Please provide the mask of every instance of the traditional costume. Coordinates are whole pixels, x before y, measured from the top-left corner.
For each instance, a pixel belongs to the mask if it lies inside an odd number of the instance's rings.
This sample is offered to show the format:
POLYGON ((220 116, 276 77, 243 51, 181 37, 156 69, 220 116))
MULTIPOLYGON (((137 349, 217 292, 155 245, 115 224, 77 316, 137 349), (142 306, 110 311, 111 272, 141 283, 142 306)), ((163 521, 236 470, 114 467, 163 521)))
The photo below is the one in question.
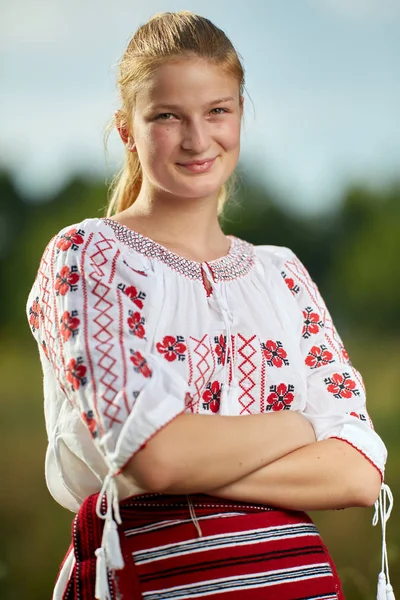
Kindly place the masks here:
POLYGON ((46 247, 28 302, 28 318, 39 348, 44 377, 45 414, 49 444, 46 459, 46 478, 50 492, 60 504, 77 513, 73 527, 73 542, 61 568, 52 598, 56 600, 110 598, 158 600, 194 598, 304 599, 327 600, 343 598, 335 568, 316 528, 305 513, 218 499, 204 494, 173 496, 148 493, 123 475, 124 465, 162 428, 181 413, 246 415, 284 410, 298 411, 311 421, 318 440, 337 438, 359 450, 383 475, 387 452, 368 415, 362 377, 352 364, 317 288, 300 260, 287 247, 255 246, 231 235, 228 255, 203 264, 184 258, 110 218, 93 218, 63 229, 46 247))

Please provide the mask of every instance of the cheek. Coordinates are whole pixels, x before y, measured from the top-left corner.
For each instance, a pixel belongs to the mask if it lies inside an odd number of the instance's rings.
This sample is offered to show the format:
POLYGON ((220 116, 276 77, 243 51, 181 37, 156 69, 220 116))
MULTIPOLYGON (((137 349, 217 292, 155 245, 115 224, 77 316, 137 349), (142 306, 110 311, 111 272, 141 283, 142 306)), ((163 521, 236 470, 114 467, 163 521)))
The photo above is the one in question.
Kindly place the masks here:
POLYGON ((217 135, 220 140, 220 143, 224 146, 226 150, 237 149, 240 145, 240 123, 233 122, 235 123, 224 123, 219 126, 217 135))
POLYGON ((156 155, 159 157, 162 155, 168 155, 174 146, 176 138, 176 132, 173 127, 166 127, 155 127, 148 132, 147 142, 151 157, 152 156, 156 155))

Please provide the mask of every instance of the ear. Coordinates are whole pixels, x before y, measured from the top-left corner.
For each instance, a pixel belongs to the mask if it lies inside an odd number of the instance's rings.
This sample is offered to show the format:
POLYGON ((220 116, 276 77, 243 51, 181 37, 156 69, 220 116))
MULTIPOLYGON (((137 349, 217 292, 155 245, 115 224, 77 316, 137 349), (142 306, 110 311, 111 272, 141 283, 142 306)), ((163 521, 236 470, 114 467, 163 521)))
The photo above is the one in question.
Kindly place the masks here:
POLYGON ((117 110, 114 114, 115 121, 116 127, 122 140, 125 145, 127 145, 129 141, 129 131, 127 122, 125 114, 121 110, 117 110))
POLYGON ((244 106, 244 96, 240 96, 239 101, 240 106, 240 110, 241 116, 243 116, 244 106))

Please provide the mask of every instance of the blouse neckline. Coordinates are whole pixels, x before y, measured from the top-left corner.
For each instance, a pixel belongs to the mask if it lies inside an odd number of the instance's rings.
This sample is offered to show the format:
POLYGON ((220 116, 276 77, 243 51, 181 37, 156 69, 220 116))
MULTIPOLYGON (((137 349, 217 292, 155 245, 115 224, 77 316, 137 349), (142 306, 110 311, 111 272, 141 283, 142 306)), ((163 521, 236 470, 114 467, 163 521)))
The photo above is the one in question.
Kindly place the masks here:
MULTIPOLYGON (((113 219, 103 216, 102 221, 112 228, 116 238, 122 243, 150 259, 156 259, 181 274, 192 279, 197 279, 203 281, 202 263, 181 256, 148 237, 135 231, 113 219)), ((210 261, 204 261, 212 271, 215 281, 230 280, 246 275, 253 266, 255 258, 255 251, 253 245, 232 235, 227 235, 231 242, 229 250, 226 255, 210 261)))

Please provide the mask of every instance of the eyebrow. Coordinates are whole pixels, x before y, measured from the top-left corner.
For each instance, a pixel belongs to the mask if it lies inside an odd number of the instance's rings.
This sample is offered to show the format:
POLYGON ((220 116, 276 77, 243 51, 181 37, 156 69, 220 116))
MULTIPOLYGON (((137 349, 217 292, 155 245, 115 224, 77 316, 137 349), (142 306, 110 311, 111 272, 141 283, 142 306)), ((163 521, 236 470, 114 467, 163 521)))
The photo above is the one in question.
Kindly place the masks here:
MULTIPOLYGON (((160 103, 151 107, 152 110, 158 110, 162 108, 164 109, 175 110, 180 110, 182 107, 178 105, 160 103)), ((210 102, 205 105, 207 107, 212 105, 229 102, 235 101, 237 100, 233 97, 223 97, 225 98, 218 99, 210 102)))

